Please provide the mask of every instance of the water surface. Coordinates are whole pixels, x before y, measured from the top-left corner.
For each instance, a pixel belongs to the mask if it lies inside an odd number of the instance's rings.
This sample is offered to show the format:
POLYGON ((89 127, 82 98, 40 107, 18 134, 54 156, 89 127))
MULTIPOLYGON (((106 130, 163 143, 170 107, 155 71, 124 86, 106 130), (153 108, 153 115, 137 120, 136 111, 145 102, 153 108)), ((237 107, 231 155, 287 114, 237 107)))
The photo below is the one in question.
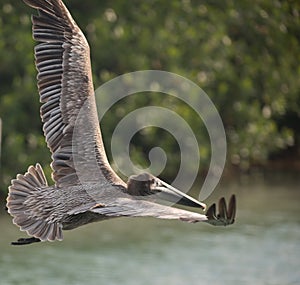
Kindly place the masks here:
POLYGON ((230 193, 237 193, 238 203, 238 215, 236 224, 230 227, 214 227, 204 224, 188 224, 177 221, 166 221, 147 218, 119 219, 93 224, 65 233, 63 242, 45 243, 14 247, 9 245, 10 241, 27 235, 18 231, 7 215, 0 215, 1 234, 0 239, 0 284, 26 285, 45 284, 63 284, 147 285, 226 284, 277 285, 300 284, 300 179, 295 178, 291 181, 285 177, 267 182, 263 179, 250 179, 246 182, 220 186, 213 196, 209 198, 208 203, 223 195, 229 197, 230 193))

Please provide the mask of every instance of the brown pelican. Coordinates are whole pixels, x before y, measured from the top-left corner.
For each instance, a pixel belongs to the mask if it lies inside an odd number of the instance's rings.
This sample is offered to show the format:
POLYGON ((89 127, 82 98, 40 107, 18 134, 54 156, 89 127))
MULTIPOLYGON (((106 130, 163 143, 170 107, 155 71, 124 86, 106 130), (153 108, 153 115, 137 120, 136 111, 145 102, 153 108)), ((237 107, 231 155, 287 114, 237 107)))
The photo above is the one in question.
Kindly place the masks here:
POLYGON ((24 0, 24 2, 38 11, 38 15, 32 16, 33 30, 33 38, 40 43, 35 48, 35 62, 38 73, 38 87, 41 104, 41 116, 45 138, 52 155, 52 177, 55 184, 49 187, 42 168, 39 164, 29 167, 27 172, 23 175, 19 174, 12 181, 7 199, 7 208, 15 224, 28 234, 30 238, 22 238, 11 244, 27 244, 39 241, 63 240, 62 230, 69 230, 93 222, 115 217, 144 217, 148 216, 164 219, 176 219, 192 223, 199 222, 205 222, 215 225, 228 225, 234 222, 236 207, 235 196, 231 197, 228 208, 223 197, 219 202, 219 214, 216 214, 216 208, 215 203, 210 207, 205 215, 165 205, 159 202, 157 197, 180 204, 205 209, 205 204, 176 189, 159 179, 147 173, 131 176, 126 185, 109 166, 102 141, 96 109, 90 63, 89 46, 82 32, 77 25, 61 0, 24 0), (84 149, 77 149, 72 146, 72 138, 74 131, 76 118, 81 108, 87 101, 90 107, 86 109, 87 122, 78 123, 83 130, 80 139, 87 145, 91 146, 96 157, 97 167, 89 168, 90 154, 84 149), (81 182, 75 162, 75 157, 80 157, 79 166, 86 171, 89 179, 81 182), (86 131, 93 135, 87 140, 86 131))

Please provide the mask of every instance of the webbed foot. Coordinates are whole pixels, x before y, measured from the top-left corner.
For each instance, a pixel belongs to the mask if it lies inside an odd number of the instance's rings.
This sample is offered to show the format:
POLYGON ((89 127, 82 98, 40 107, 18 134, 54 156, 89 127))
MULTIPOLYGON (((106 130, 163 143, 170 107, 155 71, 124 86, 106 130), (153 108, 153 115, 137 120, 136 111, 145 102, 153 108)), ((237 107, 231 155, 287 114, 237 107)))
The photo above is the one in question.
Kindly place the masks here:
POLYGON ((20 238, 16 241, 15 242, 11 242, 11 245, 25 245, 37 242, 40 242, 41 240, 37 238, 33 237, 29 237, 31 238, 20 238))

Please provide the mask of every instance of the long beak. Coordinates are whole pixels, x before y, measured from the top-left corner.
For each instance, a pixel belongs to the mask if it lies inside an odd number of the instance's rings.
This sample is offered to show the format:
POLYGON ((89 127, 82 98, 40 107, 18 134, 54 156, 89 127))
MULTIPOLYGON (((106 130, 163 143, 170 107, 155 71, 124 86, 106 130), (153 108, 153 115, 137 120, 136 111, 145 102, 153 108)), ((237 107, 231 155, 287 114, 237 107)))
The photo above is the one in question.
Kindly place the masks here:
POLYGON ((155 179, 156 185, 153 186, 151 190, 154 191, 159 191, 159 197, 164 200, 178 204, 187 206, 200 208, 204 210, 206 209, 206 204, 203 203, 186 194, 161 180, 157 178, 155 179))

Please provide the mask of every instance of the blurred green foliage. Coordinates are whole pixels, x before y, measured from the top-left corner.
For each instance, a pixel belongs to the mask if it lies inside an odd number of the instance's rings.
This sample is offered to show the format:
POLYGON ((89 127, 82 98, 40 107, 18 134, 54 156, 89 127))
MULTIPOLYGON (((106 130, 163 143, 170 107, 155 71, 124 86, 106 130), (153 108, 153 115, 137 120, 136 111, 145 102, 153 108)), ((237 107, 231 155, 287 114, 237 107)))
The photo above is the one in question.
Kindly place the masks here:
MULTIPOLYGON (((128 1, 69 0, 65 2, 90 44, 95 87, 119 75, 137 70, 154 69, 170 71, 186 77, 200 86, 210 97, 219 111, 225 125, 228 142, 228 162, 245 169, 258 164, 263 165, 275 154, 293 150, 294 154, 299 155, 300 109, 300 23, 299 19, 300 5, 297 1, 262 0, 250 1, 209 1, 187 0, 166 1, 161 0, 141 1, 134 0, 128 1)), ((2 150, 0 174, 0 189, 6 192, 6 187, 16 174, 25 172, 29 165, 39 162, 45 167, 49 176, 51 159, 41 129, 33 51, 34 42, 31 37, 30 14, 36 13, 20 0, 0 0, 0 116, 3 122, 2 150)), ((201 147, 201 166, 206 169, 210 158, 210 149, 209 140, 201 121, 187 105, 167 95, 146 94, 128 97, 122 104, 113 107, 103 119, 102 130, 106 146, 110 146, 110 140, 114 127, 122 117, 132 110, 141 106, 156 105, 168 107, 175 111, 189 123, 198 137, 201 147)), ((147 166, 148 151, 157 144, 167 151, 170 161, 164 175, 170 177, 176 174, 180 160, 177 143, 171 135, 157 128, 138 133, 133 139, 131 152, 133 161, 147 166)))

